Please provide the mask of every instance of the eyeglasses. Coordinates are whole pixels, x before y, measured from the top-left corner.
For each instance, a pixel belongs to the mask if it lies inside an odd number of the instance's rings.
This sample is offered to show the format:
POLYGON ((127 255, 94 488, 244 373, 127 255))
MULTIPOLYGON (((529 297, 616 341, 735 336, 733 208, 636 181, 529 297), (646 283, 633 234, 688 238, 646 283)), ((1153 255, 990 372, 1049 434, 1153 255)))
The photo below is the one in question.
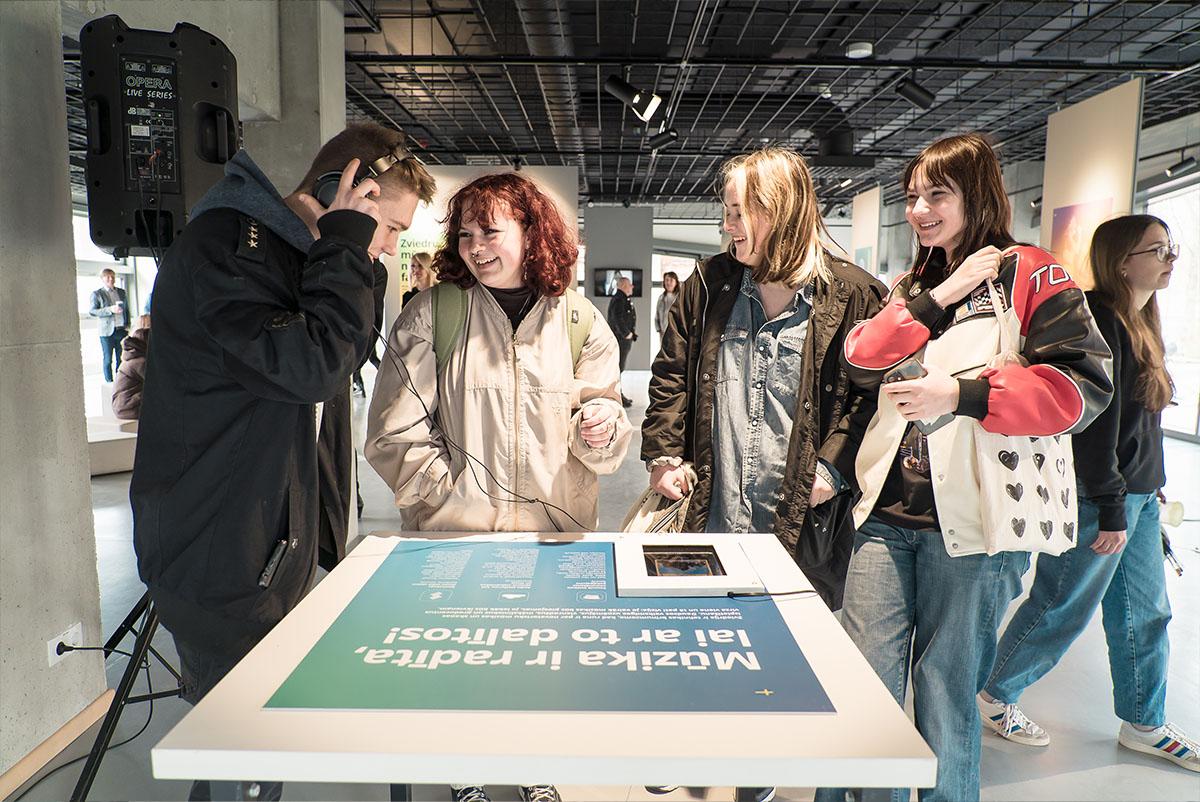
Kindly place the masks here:
POLYGON ((1175 244, 1159 246, 1155 248, 1130 253, 1129 256, 1139 255, 1149 253, 1155 253, 1158 260, 1163 263, 1177 259, 1180 253, 1180 245, 1176 242, 1175 244))

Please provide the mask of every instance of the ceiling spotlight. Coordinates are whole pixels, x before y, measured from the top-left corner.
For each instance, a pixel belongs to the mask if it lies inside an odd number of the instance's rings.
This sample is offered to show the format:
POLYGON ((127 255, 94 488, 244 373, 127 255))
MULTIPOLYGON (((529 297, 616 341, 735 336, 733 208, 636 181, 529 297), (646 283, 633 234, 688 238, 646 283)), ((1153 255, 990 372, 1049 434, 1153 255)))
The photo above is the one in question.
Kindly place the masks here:
POLYGON ((818 94, 822 98, 827 99, 831 99, 833 95, 831 88, 828 84, 822 84, 817 87, 818 94))
POLYGON ((839 189, 843 189, 849 186, 853 183, 853 178, 846 178, 839 183, 838 186, 839 189))
POLYGON ((872 42, 860 41, 849 43, 846 50, 846 56, 851 59, 864 59, 873 56, 873 46, 872 42))
POLYGON ((656 150, 677 140, 679 136, 675 128, 670 128, 661 131, 648 139, 647 145, 651 151, 656 150))
POLYGON ((654 93, 641 91, 637 89, 616 75, 610 75, 606 80, 604 86, 605 91, 623 102, 644 122, 648 122, 661 103, 661 97, 654 93))
POLYGON ((932 108, 935 103, 935 95, 921 85, 912 77, 907 77, 900 80, 895 87, 896 93, 918 107, 925 110, 932 108))
POLYGON ((1165 170, 1166 177, 1176 177, 1183 174, 1191 172, 1197 168, 1197 159, 1194 157, 1188 157, 1173 165, 1165 170))
POLYGON ((519 172, 521 171, 523 165, 523 161, 520 155, 513 156, 512 164, 513 170, 519 172))
POLYGON ((592 200, 588 200, 586 204, 587 208, 592 208, 594 207, 594 203, 592 200))
POLYGON ((1041 207, 1042 201, 1042 196, 1039 196, 1030 201, 1030 206, 1032 210, 1037 210, 1041 207))

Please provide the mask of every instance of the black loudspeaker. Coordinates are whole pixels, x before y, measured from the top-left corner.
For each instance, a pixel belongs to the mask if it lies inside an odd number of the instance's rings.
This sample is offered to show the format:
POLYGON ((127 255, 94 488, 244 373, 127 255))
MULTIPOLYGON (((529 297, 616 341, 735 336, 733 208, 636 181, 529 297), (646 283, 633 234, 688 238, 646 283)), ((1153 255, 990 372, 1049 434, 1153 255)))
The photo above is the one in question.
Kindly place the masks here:
POLYGON ((162 255, 187 222, 187 212, 223 174, 223 165, 240 147, 236 61, 230 50, 216 37, 191 24, 179 22, 171 32, 131 29, 115 14, 88 22, 80 31, 81 71, 87 127, 86 173, 91 240, 118 257, 130 255, 162 255))

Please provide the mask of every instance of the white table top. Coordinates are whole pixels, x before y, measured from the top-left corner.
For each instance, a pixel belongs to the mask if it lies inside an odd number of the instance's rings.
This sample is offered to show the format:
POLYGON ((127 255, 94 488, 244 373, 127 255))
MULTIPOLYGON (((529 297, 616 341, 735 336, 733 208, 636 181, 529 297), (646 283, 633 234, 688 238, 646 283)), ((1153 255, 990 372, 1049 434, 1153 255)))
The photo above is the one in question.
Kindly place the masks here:
MULTIPOLYGON (((283 620, 151 751, 154 776, 161 779, 246 779, 318 782, 425 783, 475 782, 610 785, 931 787, 936 777, 936 758, 821 600, 812 595, 776 597, 776 605, 837 711, 833 714, 494 712, 386 710, 354 711, 264 709, 265 704, 389 554, 399 533, 372 533, 283 620)), ((737 536, 767 589, 776 593, 812 587, 773 534, 737 536)), ((536 534, 471 535, 472 540, 535 540, 536 534)), ((622 534, 598 533, 575 537, 590 541, 618 541, 622 534)), ((434 540, 462 536, 426 533, 421 538, 434 540)))

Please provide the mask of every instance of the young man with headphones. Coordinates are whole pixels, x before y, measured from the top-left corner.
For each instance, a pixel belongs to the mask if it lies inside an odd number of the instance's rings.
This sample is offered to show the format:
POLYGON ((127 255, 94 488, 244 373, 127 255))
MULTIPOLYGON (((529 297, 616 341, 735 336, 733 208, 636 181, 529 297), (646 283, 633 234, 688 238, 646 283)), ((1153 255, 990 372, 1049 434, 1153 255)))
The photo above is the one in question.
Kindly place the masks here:
MULTIPOLYGON (((404 148, 404 133, 371 124, 351 126, 323 146, 296 191, 283 198, 244 150, 226 164, 226 175, 192 209, 188 224, 164 256, 154 288, 154 358, 148 361, 134 470, 130 490, 139 573, 177 645, 184 679, 184 698, 195 704, 304 596, 314 578, 318 555, 317 404, 347 388, 351 372, 364 360, 374 327, 373 264, 382 253, 394 254, 399 233, 409 226, 418 201, 431 201, 435 183, 419 161, 404 148)), ((279 797, 277 784, 250 791, 261 800, 279 797)), ((214 789, 194 787, 192 798, 211 798, 214 789)))

